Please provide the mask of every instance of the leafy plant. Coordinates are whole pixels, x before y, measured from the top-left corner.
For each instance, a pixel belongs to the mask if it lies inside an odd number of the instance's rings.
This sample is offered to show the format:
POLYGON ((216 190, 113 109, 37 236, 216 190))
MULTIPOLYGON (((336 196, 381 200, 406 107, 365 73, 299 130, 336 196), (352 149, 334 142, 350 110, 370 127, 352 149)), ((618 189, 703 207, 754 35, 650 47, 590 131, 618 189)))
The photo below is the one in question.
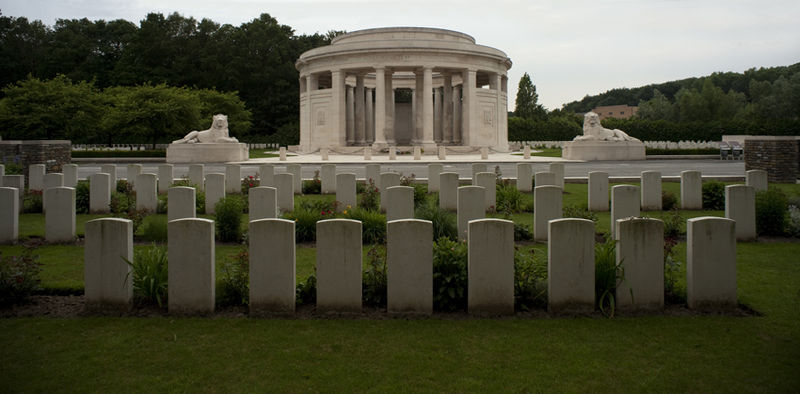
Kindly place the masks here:
POLYGON ((168 212, 168 194, 166 193, 162 193, 157 195, 157 204, 156 213, 159 214, 167 214, 168 212))
POLYGON ((316 240, 316 222, 322 219, 322 214, 317 210, 302 204, 293 211, 284 213, 284 219, 295 220, 296 242, 300 243, 305 242, 312 242, 316 240))
POLYGON ((673 209, 663 217, 664 227, 664 234, 665 238, 677 238, 685 233, 685 220, 677 209, 673 209))
POLYGON ((242 200, 235 196, 228 196, 215 203, 215 219, 218 239, 223 242, 239 242, 242 236, 241 219, 243 208, 242 200))
POLYGON ((354 220, 358 220, 362 222, 362 242, 365 244, 384 244, 386 237, 386 216, 380 212, 356 208, 348 211, 347 217, 354 220))
POLYGON ((43 213, 43 195, 42 191, 36 190, 28 190, 24 192, 23 201, 23 211, 26 213, 43 213))
POLYGON ((800 237, 800 208, 795 205, 790 205, 788 208, 788 216, 787 231, 791 236, 796 237, 800 237))
POLYGON ((608 317, 613 317, 615 312, 615 293, 617 284, 624 280, 624 271, 621 266, 616 263, 616 241, 607 238, 606 242, 595 244, 595 289, 597 306, 604 315, 608 317))
POLYGON ((361 209, 375 211, 379 210, 379 200, 380 192, 378 188, 374 186, 374 181, 370 178, 368 183, 365 187, 365 191, 361 196, 360 202, 359 200, 358 205, 361 209))
POLYGON ((386 249, 381 245, 373 244, 369 249, 367 253, 367 264, 363 273, 362 281, 363 285, 362 290, 362 298, 365 305, 373 307, 386 307, 387 299, 387 278, 386 255, 386 249))
POLYGON ((573 205, 567 205, 562 210, 564 218, 579 218, 591 220, 597 224, 598 218, 596 213, 588 210, 588 207, 585 205, 581 206, 573 205))
POLYGON ((703 209, 712 210, 725 210, 725 185, 721 182, 712 180, 702 183, 702 201, 703 209))
POLYGON ((671 304, 682 304, 686 302, 686 296, 685 289, 678 288, 678 282, 681 272, 681 263, 677 258, 674 248, 677 244, 677 239, 672 237, 665 237, 664 246, 664 294, 665 302, 671 304))
POLYGON ((321 194, 321 183, 318 169, 311 180, 307 180, 302 182, 302 190, 303 194, 321 194))
POLYGON ((446 237, 435 240, 433 247, 433 306, 436 311, 456 311, 465 309, 467 300, 467 248, 466 243, 456 242, 446 237))
POLYGON ((529 241, 533 240, 533 234, 531 229, 529 225, 514 222, 514 238, 515 242, 524 241, 529 241))
POLYGON ((39 288, 40 280, 39 275, 42 269, 42 265, 38 260, 39 256, 34 254, 36 246, 32 245, 27 245, 19 256, 2 256, 0 253, 0 306, 5 306, 23 302, 39 288))
POLYGON ((434 239, 438 239, 444 237, 454 240, 458 240, 458 234, 456 216, 454 213, 441 209, 435 199, 429 201, 429 203, 422 206, 417 209, 415 215, 418 219, 427 220, 432 222, 433 236, 434 239))
POLYGON ((316 279, 315 274, 311 274, 304 282, 298 282, 296 289, 296 305, 310 305, 316 303, 316 279))
POLYGON ((221 267, 222 271, 222 275, 219 287, 219 300, 221 305, 247 305, 249 302, 249 256, 248 249, 245 247, 232 257, 227 257, 223 262, 221 267))
POLYGON ((254 176, 247 176, 242 179, 241 186, 241 193, 244 195, 248 195, 251 188, 259 186, 260 183, 258 173, 254 176))
POLYGON ((667 211, 671 211, 677 207, 677 197, 672 191, 662 190, 662 210, 667 211))
POLYGON ((535 308, 546 308, 547 304, 547 262, 546 257, 540 258, 532 248, 529 252, 524 252, 515 246, 514 263, 514 293, 515 309, 524 311, 531 310, 535 308))
POLYGON ((788 214, 788 204, 786 195, 779 189, 771 188, 766 191, 760 191, 756 193, 756 227, 758 235, 783 235, 786 227, 786 218, 788 214))
POLYGON ((163 307, 167 303, 168 289, 168 257, 166 248, 153 244, 150 248, 144 249, 137 249, 134 253, 134 262, 124 260, 133 268, 129 275, 133 275, 132 283, 134 292, 134 298, 138 303, 149 304, 156 303, 159 307, 163 307))
POLYGON ((77 183, 75 192, 76 194, 76 213, 80 214, 84 214, 89 213, 90 203, 89 199, 90 195, 90 186, 88 182, 82 180, 77 183))
POLYGON ((158 215, 150 215, 144 223, 142 238, 147 241, 156 242, 167 242, 168 238, 167 236, 168 232, 168 222, 166 216, 158 215))
POLYGON ((508 214, 522 212, 524 207, 523 200, 524 194, 517 189, 515 185, 502 181, 496 186, 496 210, 501 213, 508 214))

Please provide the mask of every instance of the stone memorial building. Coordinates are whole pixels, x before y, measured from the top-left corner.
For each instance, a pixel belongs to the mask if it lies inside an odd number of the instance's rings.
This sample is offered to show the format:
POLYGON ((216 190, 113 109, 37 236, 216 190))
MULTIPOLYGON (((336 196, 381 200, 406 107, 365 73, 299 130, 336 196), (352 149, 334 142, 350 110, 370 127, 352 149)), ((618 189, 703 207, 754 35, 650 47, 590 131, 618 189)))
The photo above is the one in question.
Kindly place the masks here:
POLYGON ((505 53, 497 49, 476 44, 473 37, 459 32, 441 29, 410 27, 392 27, 356 31, 334 38, 329 46, 312 49, 302 54, 296 63, 300 76, 300 145, 295 149, 306 154, 323 148, 342 153, 357 153, 369 146, 376 150, 391 146, 421 146, 426 154, 435 154, 437 146, 443 145, 456 152, 471 152, 485 146, 495 151, 508 151, 507 122, 507 72, 513 64, 505 53))

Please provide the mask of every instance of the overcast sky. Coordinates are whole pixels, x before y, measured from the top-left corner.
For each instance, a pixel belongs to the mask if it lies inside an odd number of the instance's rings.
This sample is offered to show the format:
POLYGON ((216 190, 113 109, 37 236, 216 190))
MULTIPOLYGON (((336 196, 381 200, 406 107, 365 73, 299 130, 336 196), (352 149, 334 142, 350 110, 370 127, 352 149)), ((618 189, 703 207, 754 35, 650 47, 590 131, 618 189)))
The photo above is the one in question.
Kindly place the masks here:
POLYGON ((239 0, 211 1, 205 0, 6 0, 0 6, 2 15, 38 19, 52 26, 57 18, 126 19, 138 23, 149 12, 178 12, 184 16, 238 25, 267 12, 281 23, 291 26, 297 34, 394 26, 438 27, 464 32, 474 37, 477 43, 501 49, 513 60, 513 66, 509 73, 509 107, 513 110, 518 81, 525 71, 530 74, 539 94, 540 102, 550 109, 560 108, 562 104, 617 87, 632 87, 710 74, 717 71, 741 72, 752 67, 784 66, 800 62, 800 0, 771 0, 749 1, 723 0, 605 1, 429 0, 425 1, 413 0, 296 0, 274 1, 239 0))

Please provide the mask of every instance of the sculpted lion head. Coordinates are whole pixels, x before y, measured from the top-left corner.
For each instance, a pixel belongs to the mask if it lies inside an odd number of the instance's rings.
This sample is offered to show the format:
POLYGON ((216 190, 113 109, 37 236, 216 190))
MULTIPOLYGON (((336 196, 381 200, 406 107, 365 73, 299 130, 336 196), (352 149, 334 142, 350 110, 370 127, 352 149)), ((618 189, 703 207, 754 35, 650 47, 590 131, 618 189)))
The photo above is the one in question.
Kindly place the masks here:
POLYGON ((221 114, 217 114, 212 117, 212 128, 217 129, 227 129, 228 127, 228 119, 226 115, 221 114))
POLYGON ((602 127, 600 121, 598 114, 590 111, 584 115, 584 120, 583 129, 584 131, 591 130, 595 129, 599 127, 602 127))

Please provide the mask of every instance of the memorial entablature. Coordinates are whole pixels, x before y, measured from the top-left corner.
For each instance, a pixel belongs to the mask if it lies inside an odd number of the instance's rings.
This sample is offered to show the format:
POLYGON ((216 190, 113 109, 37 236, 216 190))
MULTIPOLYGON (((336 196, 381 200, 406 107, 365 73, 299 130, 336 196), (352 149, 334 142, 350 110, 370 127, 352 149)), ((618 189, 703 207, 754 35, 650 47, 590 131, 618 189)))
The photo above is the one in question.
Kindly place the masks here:
POLYGON ((408 27, 393 27, 357 31, 335 37, 329 46, 312 49, 302 54, 296 63, 300 76, 300 143, 298 151, 308 153, 325 147, 334 151, 355 153, 368 146, 378 150, 391 146, 421 146, 427 154, 435 154, 437 146, 446 146, 455 151, 470 152, 486 146, 495 151, 508 151, 507 122, 507 71, 513 64, 505 53, 497 49, 476 44, 474 38, 462 33, 443 29, 408 27))

